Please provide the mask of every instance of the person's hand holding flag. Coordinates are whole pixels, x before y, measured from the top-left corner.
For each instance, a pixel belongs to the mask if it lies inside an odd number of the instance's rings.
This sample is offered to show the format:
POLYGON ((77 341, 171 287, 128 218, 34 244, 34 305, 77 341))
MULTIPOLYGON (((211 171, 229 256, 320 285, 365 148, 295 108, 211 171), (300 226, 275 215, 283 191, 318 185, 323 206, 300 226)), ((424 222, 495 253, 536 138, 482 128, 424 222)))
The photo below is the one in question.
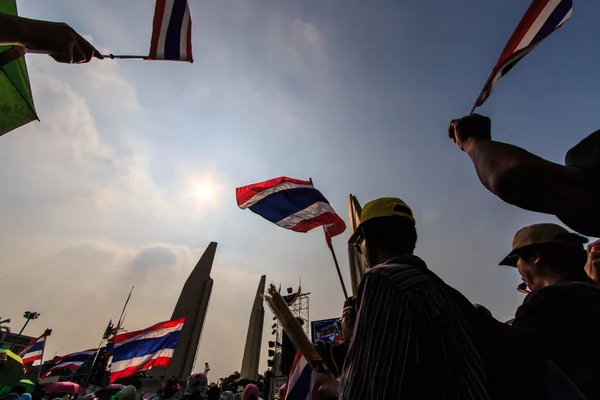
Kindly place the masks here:
POLYGON ((48 54, 58 62, 71 64, 76 63, 87 63, 94 57, 102 59, 101 53, 91 44, 66 23, 61 23, 23 18, 18 16, 0 13, 0 44, 16 44, 24 47, 27 52, 34 53, 48 54))
POLYGON ((491 140, 491 121, 489 117, 482 116, 478 114, 471 114, 460 119, 452 120, 448 129, 448 137, 462 150, 469 153, 472 148, 478 141, 491 140))

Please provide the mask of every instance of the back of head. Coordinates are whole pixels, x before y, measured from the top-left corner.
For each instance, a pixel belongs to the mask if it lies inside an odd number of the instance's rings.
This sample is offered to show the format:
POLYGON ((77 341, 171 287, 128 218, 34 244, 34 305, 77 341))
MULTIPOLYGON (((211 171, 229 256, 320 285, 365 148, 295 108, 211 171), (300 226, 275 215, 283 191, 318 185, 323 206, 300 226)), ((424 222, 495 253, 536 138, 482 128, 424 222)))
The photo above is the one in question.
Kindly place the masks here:
POLYGON ((248 384, 245 388, 242 395, 242 400, 258 400, 259 396, 259 391, 256 385, 252 384, 248 384))
POLYGON ((580 142, 568 151, 565 157, 565 164, 569 166, 584 167, 582 168, 595 167, 600 168, 600 130, 594 132, 580 142))
POLYGON ((375 248, 382 252, 397 254, 412 254, 416 246, 417 234, 414 221, 400 217, 386 217, 384 218, 378 218, 365 222, 362 227, 365 239, 368 243, 370 248, 375 248))

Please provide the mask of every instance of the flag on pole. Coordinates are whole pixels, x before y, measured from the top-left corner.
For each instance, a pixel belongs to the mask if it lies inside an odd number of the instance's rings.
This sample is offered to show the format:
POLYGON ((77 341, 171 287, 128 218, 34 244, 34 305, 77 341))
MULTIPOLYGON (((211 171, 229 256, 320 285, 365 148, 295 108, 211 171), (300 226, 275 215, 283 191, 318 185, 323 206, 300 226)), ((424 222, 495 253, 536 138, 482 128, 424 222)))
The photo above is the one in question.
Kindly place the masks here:
POLYGON ((314 371, 301 352, 297 352, 287 384, 287 389, 286 400, 318 400, 318 393, 317 376, 314 371))
POLYGON ((24 367, 28 369, 37 361, 41 361, 46 339, 46 335, 45 334, 35 339, 25 348, 18 354, 22 359, 24 367))
POLYGON ((323 225, 331 238, 344 232, 346 227, 344 222, 330 205, 328 201, 313 185, 310 181, 299 180, 287 177, 281 177, 235 189, 238 206, 242 209, 248 209, 281 227, 299 232, 306 232, 323 225))
POLYGON ((186 61, 193 62, 191 37, 192 25, 189 8, 187 0, 156 0, 150 51, 149 55, 146 59, 153 60, 163 60, 186 61))
POLYGON ((73 372, 79 368, 93 357, 97 351, 97 349, 92 349, 84 351, 69 354, 59 358, 55 361, 53 367, 45 373, 43 377, 46 377, 50 375, 54 372, 60 370, 67 369, 73 372))
POLYGON ((533 0, 533 1, 508 42, 490 76, 474 105, 473 110, 483 104, 489 96, 495 83, 513 68, 516 63, 529 53, 540 43, 551 34, 563 25, 572 16, 572 0, 533 0))
POLYGON ((137 331, 115 335, 113 340, 114 344, 110 378, 111 383, 118 379, 128 377, 133 375, 139 371, 148 369, 153 366, 167 367, 170 363, 176 346, 185 321, 185 317, 175 320, 158 323, 148 328, 137 331))

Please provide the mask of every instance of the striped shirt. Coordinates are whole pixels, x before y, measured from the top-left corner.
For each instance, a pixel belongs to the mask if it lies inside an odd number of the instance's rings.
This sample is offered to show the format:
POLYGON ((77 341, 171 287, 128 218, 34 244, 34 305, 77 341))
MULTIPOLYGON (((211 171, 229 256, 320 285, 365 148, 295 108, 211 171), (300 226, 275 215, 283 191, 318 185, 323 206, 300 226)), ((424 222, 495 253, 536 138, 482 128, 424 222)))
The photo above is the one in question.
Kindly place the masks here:
POLYGON ((363 277, 358 290, 358 311, 354 334, 344 366, 341 381, 341 400, 394 400, 398 399, 415 400, 419 399, 470 400, 489 399, 486 389, 486 380, 483 363, 478 353, 471 328, 461 306, 454 299, 450 289, 435 274, 428 270, 424 262, 416 256, 402 256, 369 270, 363 277))

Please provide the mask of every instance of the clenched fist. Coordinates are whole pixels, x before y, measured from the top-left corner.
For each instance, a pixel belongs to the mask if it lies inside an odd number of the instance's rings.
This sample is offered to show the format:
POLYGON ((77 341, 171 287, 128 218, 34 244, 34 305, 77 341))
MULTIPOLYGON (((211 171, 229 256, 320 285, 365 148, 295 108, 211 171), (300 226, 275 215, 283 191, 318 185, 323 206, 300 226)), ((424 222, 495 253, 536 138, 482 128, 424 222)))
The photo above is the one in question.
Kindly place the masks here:
POLYGON ((487 140, 491 140, 491 122, 490 118, 476 114, 471 114, 460 119, 452 120, 448 130, 448 137, 462 150, 468 152, 477 141, 487 140))

